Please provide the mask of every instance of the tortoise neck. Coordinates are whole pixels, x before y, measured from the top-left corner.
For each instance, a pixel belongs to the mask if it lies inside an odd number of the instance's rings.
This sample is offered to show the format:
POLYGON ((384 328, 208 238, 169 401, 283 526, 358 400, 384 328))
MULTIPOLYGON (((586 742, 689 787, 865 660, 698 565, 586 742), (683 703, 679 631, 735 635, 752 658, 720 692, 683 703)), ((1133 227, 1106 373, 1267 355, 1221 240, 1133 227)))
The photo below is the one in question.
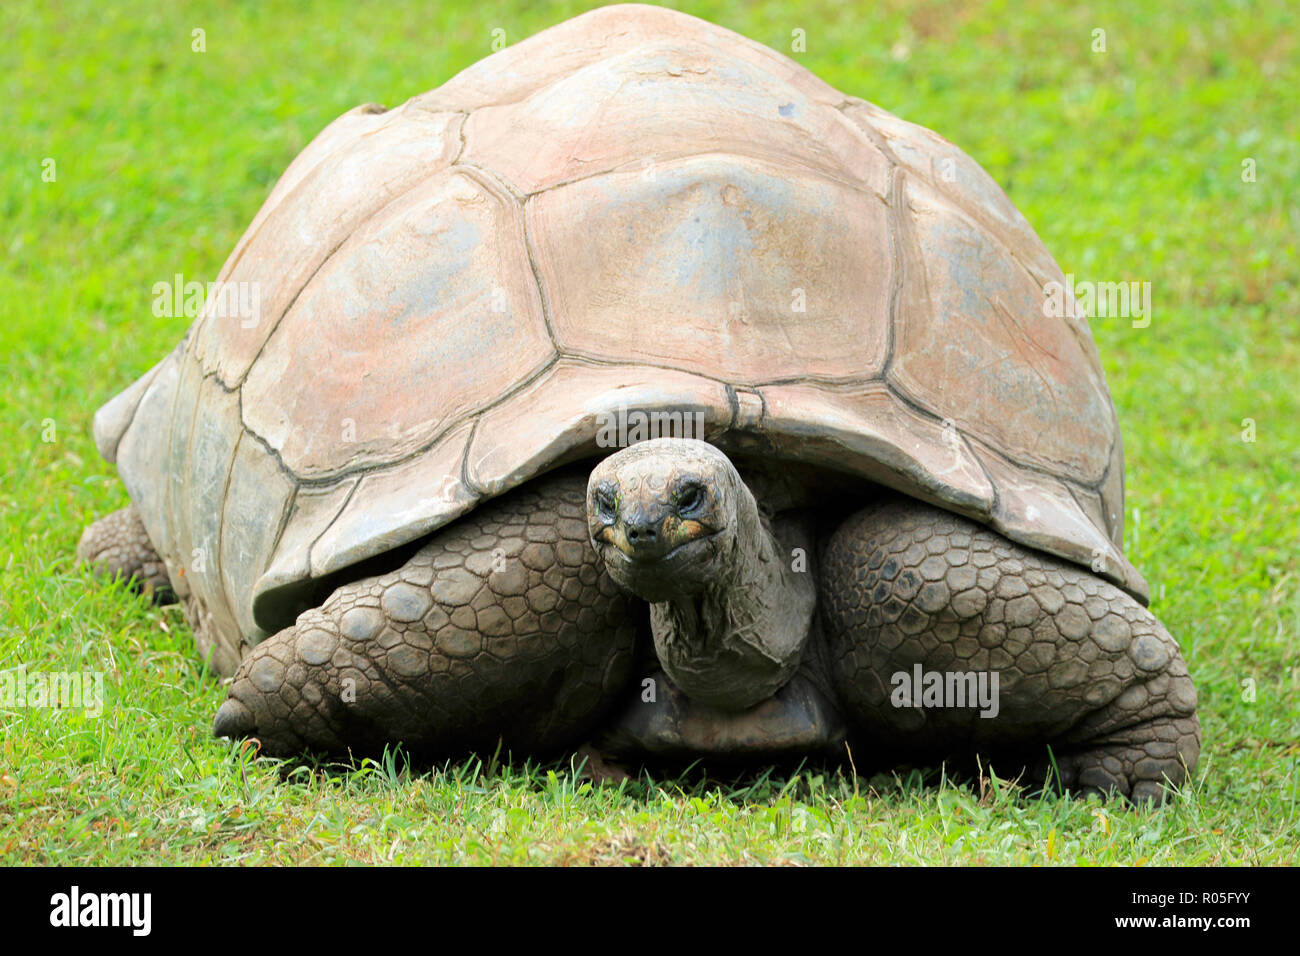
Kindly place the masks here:
POLYGON ((737 502, 737 529, 729 553, 720 556, 717 577, 699 593, 651 604, 651 618, 655 646, 661 665, 677 687, 690 698, 729 711, 743 710, 771 697, 796 672, 810 631, 815 603, 815 584, 805 562, 809 543, 798 533, 783 535, 791 540, 780 541, 747 487, 741 484, 737 502), (805 555, 790 552, 801 544, 805 555))

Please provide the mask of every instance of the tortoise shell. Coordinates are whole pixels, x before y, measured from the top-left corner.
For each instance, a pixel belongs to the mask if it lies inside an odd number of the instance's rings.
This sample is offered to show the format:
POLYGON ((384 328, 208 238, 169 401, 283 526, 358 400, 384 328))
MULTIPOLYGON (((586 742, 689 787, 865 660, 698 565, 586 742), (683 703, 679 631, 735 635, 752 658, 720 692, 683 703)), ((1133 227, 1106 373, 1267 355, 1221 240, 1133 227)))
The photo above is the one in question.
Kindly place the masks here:
POLYGON ((983 522, 1019 543, 1086 565, 1145 602, 1147 585, 1122 555, 1123 473, 1120 430, 1086 320, 1044 314, 1045 285, 1065 278, 1031 227, 979 165, 941 137, 830 87, 791 60, 732 32, 678 12, 636 5, 600 8, 498 52, 396 109, 360 106, 331 123, 289 166, 217 277, 258 291, 258 313, 234 315, 212 296, 179 348, 95 415, 96 443, 117 468, 180 592, 196 603, 217 644, 217 669, 234 669, 239 641, 253 644, 294 620, 305 588, 427 534, 558 464, 608 453, 596 439, 602 421, 629 409, 690 414, 718 446, 866 478, 983 522))

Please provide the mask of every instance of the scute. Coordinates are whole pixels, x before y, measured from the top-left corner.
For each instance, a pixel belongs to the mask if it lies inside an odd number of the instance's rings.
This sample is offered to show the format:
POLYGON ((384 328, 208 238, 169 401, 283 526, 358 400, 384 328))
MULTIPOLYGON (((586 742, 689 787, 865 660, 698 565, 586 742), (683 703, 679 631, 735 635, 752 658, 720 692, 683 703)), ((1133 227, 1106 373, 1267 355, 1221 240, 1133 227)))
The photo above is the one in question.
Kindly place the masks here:
POLYGON ((362 118, 371 121, 353 129, 353 139, 340 142, 343 131, 329 138, 322 150, 333 144, 334 150, 299 175, 290 189, 277 187, 265 206, 226 266, 220 279, 238 293, 241 287, 259 290, 255 314, 233 314, 214 299, 196 325, 196 352, 206 372, 215 372, 228 387, 239 384, 265 348, 281 317, 300 298, 328 261, 337 261, 341 245, 391 203, 403 204, 406 193, 448 166, 459 144, 457 133, 463 118, 455 114, 432 115, 419 110, 399 109, 381 115, 367 114, 362 118))
MULTIPOLYGON (((932 131, 904 120, 870 103, 853 98, 841 110, 901 168, 907 171, 910 179, 922 182, 1003 243, 1009 255, 1022 265, 1041 287, 1050 282, 1064 282, 1062 272, 1026 219, 1013 205, 993 179, 961 149, 932 131)), ((1063 317, 1066 325, 1074 335, 1089 367, 1098 378, 1102 379, 1102 366, 1087 320, 1072 306, 1063 317)))
POLYGON ((610 453, 601 428, 637 412, 670 414, 724 449, 853 474, 978 519, 1019 542, 1088 566, 1145 600, 1146 584, 1122 556, 1123 476, 1119 429, 1086 321, 1042 314, 1043 286, 1061 273, 1021 215, 973 160, 939 137, 826 85, 791 60, 726 30, 669 10, 633 6, 598 9, 500 52, 398 109, 358 108, 329 126, 287 170, 220 273, 223 281, 258 283, 262 311, 251 324, 208 310, 179 349, 98 413, 95 440, 118 468, 173 579, 218 633, 217 668, 229 669, 239 647, 290 623, 316 582, 431 533, 479 504, 563 463, 610 453))
POLYGON ((680 39, 702 43, 745 62, 768 66, 782 82, 814 99, 835 106, 846 97, 795 62, 758 43, 729 30, 679 12, 649 5, 617 4, 592 10, 509 46, 462 71, 439 88, 414 98, 410 104, 426 109, 468 112, 487 106, 515 102, 603 58, 612 57, 644 45, 680 39))
POLYGON ((1112 411, 1103 380, 1091 368, 1073 333, 1060 319, 1043 315, 1044 292, 1000 241, 923 183, 899 173, 903 180, 896 217, 901 220, 903 280, 897 307, 896 344, 889 376, 891 384, 922 406, 1020 462, 1072 477, 1094 487, 1105 473, 1113 430, 1112 411))
POLYGON ((758 390, 766 410, 762 427, 775 441, 777 452, 802 461, 840 470, 849 461, 861 475, 935 504, 976 517, 987 518, 995 503, 995 491, 976 454, 954 425, 916 411, 881 382, 871 382, 862 386, 832 390, 808 382, 769 386, 758 390))
MULTIPOLYGON (((284 515, 284 501, 292 499, 296 485, 283 471, 263 444, 246 432, 241 437, 232 465, 230 482, 225 499, 220 539, 220 564, 224 589, 227 596, 251 594, 263 570, 255 560, 271 552, 280 531, 281 521, 269 521, 268 516, 284 515)), ((233 601, 231 607, 241 633, 251 645, 267 634, 258 626, 251 601, 233 601)))
MULTIPOLYGON (((198 384, 193 423, 186 432, 173 437, 189 439, 183 446, 177 441, 172 448, 185 463, 184 470, 173 471, 169 489, 173 526, 177 532, 173 542, 176 560, 184 569, 193 598, 221 631, 242 634, 234 608, 239 596, 228 593, 222 573, 222 540, 237 447, 245 440, 245 432, 229 425, 238 419, 238 394, 225 391, 213 377, 206 377, 198 384)), ((279 523, 280 507, 269 514, 248 515, 247 520, 279 523)), ((236 507, 249 507, 259 503, 246 500, 234 503, 236 507)), ((244 635, 246 640, 255 641, 259 635, 244 635)), ((249 555, 252 561, 261 556, 249 555)))
POLYGON ((473 426, 468 421, 456 427, 429 450, 387 468, 364 474, 346 505, 311 547, 310 564, 312 577, 322 577, 421 536, 472 509, 477 498, 466 489, 462 478, 462 463, 473 426))
POLYGON ((775 65, 730 58, 719 61, 714 47, 696 40, 677 38, 650 43, 598 60, 517 102, 481 108, 466 121, 464 162, 492 169, 521 193, 530 195, 561 183, 627 168, 650 180, 658 165, 686 156, 714 153, 750 157, 796 168, 807 166, 832 179, 841 179, 883 195, 888 163, 864 150, 858 130, 841 112, 780 81, 775 65))
POLYGON ((691 430, 691 437, 716 436, 732 426, 734 414, 727 387, 716 380, 678 370, 650 366, 598 365, 571 358, 560 360, 534 382, 480 418, 465 461, 465 478, 475 493, 485 497, 499 494, 546 470, 569 461, 611 452, 616 445, 602 442, 602 429, 612 442, 617 442, 621 427, 625 438, 639 423, 628 414, 637 409, 657 410, 675 417, 657 422, 642 420, 646 427, 691 430))
POLYGON ((273 332, 244 386, 244 422, 279 454, 285 467, 304 480, 332 479, 345 471, 397 461, 429 445, 448 427, 497 400, 511 387, 555 358, 524 241, 522 211, 514 198, 470 172, 448 171, 433 176, 358 229, 312 280, 273 332))
POLYGON ((637 172, 613 173, 561 186, 528 201, 528 217, 539 273, 561 351, 612 361, 636 361, 671 366, 741 384, 803 377, 865 379, 879 374, 885 361, 888 332, 886 313, 891 277, 888 249, 878 238, 888 233, 887 209, 877 197, 834 181, 755 160, 713 155, 663 163, 649 178, 637 172), (600 242, 587 241, 598 223, 600 242))

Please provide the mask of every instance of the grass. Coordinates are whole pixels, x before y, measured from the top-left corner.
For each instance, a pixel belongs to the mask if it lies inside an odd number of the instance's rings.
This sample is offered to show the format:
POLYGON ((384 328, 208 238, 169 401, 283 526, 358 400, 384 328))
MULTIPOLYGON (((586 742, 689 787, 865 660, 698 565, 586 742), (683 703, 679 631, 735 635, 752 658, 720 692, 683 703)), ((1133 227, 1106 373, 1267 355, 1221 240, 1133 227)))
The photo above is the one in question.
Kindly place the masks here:
POLYGON ((397 755, 348 767, 280 766, 207 736, 224 688, 197 663, 188 629, 176 610, 153 608, 119 586, 96 587, 71 559, 79 529, 127 500, 89 438, 92 412, 175 345, 185 321, 152 315, 151 286, 176 274, 210 280, 288 161, 334 116, 361 102, 400 103, 487 54, 496 27, 513 42, 585 9, 585 4, 429 3, 99 4, 6 2, 0 68, 5 116, 0 185, 6 244, 0 266, 0 359, 6 396, 0 408, 0 668, 105 672, 104 714, 23 708, 0 711, 0 863, 770 863, 1294 864, 1299 851, 1300 549, 1300 144, 1298 35, 1290 3, 1089 4, 984 2, 856 5, 707 2, 681 6, 788 53, 792 29, 806 31, 801 62, 832 84, 936 130, 968 151, 1003 185, 1066 271, 1094 281, 1150 281, 1154 311, 1149 328, 1110 318, 1092 323, 1126 437, 1128 554, 1154 586, 1153 609, 1180 640, 1199 689, 1205 748, 1194 782, 1161 813, 1067 798, 1029 799, 997 778, 956 784, 931 768, 861 779, 844 767, 758 772, 736 782, 694 775, 592 788, 567 765, 465 762, 411 771, 397 755), (191 52, 194 28, 205 29, 206 53, 191 52))

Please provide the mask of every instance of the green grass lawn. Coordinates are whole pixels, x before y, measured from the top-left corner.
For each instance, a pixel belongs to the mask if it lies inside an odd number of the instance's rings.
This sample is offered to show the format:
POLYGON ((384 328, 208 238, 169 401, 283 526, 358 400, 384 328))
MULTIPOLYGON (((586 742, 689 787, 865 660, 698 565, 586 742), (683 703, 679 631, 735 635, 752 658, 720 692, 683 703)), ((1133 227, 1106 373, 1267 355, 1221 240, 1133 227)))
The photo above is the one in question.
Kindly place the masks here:
POLYGON ((791 55, 833 85, 937 131, 966 150, 1007 190, 1066 272, 1086 280, 1151 282, 1151 325, 1099 318, 1092 323, 1127 442, 1127 554, 1153 585, 1153 609, 1180 641, 1199 690, 1204 750, 1193 784, 1159 813, 1070 798, 1028 799, 998 779, 955 785, 934 769, 860 778, 838 767, 752 774, 738 781, 649 779, 592 788, 565 765, 457 763, 430 771, 381 760, 343 769, 255 760, 208 733, 225 688, 198 664, 184 618, 115 587, 98 588, 71 557, 80 529, 128 500, 90 440, 91 414, 176 344, 187 320, 153 316, 151 286, 174 276, 212 280, 282 169, 336 115, 362 102, 401 103, 489 53, 495 28, 512 43, 584 10, 588 4, 420 3, 61 3, 9 0, 1 12, 3 257, 0 263, 0 463, 0 668, 105 672, 105 711, 0 710, 0 863, 421 862, 1294 864, 1300 839, 1297 761, 1300 750, 1300 253, 1300 47, 1292 2, 1175 4, 712 2, 681 7, 790 54, 792 30, 804 30, 807 51, 791 55), (206 52, 192 52, 194 29, 203 28, 206 52))

